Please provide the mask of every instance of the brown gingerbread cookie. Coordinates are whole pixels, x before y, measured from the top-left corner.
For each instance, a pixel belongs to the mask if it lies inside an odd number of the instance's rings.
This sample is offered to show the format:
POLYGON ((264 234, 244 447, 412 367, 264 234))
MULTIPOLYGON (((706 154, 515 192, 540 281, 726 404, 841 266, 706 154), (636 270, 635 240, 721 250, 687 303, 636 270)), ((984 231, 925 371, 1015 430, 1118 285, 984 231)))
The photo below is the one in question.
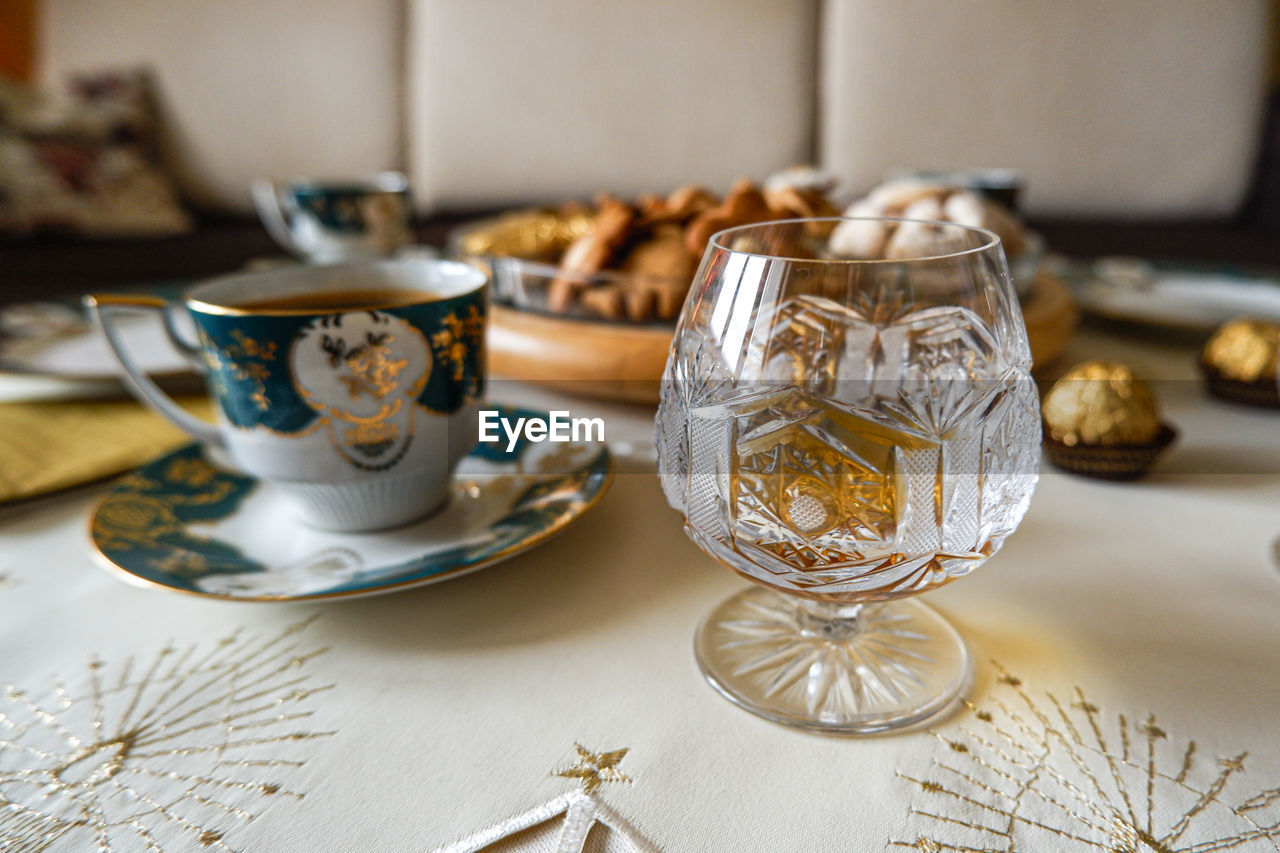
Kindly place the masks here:
POLYGON ((685 246, 694 256, 701 257, 711 236, 721 230, 737 226, 767 221, 776 217, 758 187, 751 180, 741 179, 736 182, 720 205, 706 210, 694 218, 685 229, 685 246))
POLYGON ((647 226, 650 222, 665 216, 667 212, 666 200, 661 195, 655 194, 646 194, 637 198, 635 202, 638 214, 635 224, 640 227, 647 226))
POLYGON ((672 320, 678 316, 682 308, 689 289, 689 281, 651 281, 644 284, 654 295, 657 315, 660 320, 672 320))
POLYGON ((715 206, 719 200, 705 188, 697 185, 688 185, 678 188, 671 193, 665 199, 668 214, 672 219, 683 223, 715 206))
POLYGON ((777 218, 808 218, 839 217, 839 211, 819 190, 789 186, 766 191, 764 195, 767 203, 777 218))
POLYGON ((621 320, 625 315, 624 296, 622 286, 613 282, 590 287, 582 292, 580 298, 580 305, 586 313, 612 320, 621 320))
POLYGON ((621 247, 625 244, 637 213, 630 205, 611 197, 603 197, 599 204, 599 210, 594 228, 573 242, 565 252, 559 265, 562 273, 551 282, 548 292, 548 306, 552 311, 561 312, 568 310, 578 292, 586 287, 584 277, 609 267, 621 247))
POLYGON ((652 322, 656 311, 656 294, 642 285, 634 285, 624 290, 625 307, 628 320, 635 323, 652 322))
POLYGON ((645 197, 647 204, 642 205, 636 224, 640 228, 657 227, 665 225, 683 225, 695 216, 717 204, 719 200, 701 186, 687 185, 672 191, 666 198, 645 197))
POLYGON ((679 281, 687 285, 693 274, 698 260, 685 246, 683 231, 676 225, 663 225, 654 229, 651 237, 636 243, 622 258, 620 270, 637 278, 679 281))

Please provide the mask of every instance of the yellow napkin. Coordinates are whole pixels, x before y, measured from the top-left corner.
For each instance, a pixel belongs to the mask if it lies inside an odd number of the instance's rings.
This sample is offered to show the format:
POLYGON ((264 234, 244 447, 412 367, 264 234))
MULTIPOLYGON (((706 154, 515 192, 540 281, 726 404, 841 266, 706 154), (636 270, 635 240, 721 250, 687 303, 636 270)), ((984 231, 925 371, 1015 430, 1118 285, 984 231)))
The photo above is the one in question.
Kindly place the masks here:
MULTIPOLYGON (((0 502, 24 498, 105 478, 131 468, 192 440, 163 418, 132 400, 107 401, 37 402, 0 404, 0 502)), ((200 396, 177 400, 193 414, 210 420, 212 416, 211 401, 200 396)))

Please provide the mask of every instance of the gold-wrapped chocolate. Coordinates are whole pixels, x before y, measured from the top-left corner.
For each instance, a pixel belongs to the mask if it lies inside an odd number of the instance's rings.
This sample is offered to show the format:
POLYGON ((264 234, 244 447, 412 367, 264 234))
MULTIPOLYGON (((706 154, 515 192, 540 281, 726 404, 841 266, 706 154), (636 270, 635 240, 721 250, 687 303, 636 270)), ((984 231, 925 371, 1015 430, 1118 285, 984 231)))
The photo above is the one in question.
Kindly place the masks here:
POLYGON ((1131 369, 1123 364, 1091 361, 1076 366, 1055 383, 1044 399, 1042 408, 1045 425, 1051 438, 1069 447, 1092 446, 1145 445, 1155 441, 1162 431, 1154 395, 1146 383, 1135 377, 1131 369))
POLYGON ((555 261, 573 241, 590 231, 594 227, 596 216, 590 211, 580 211, 566 213, 537 209, 512 212, 461 236, 459 247, 464 254, 487 256, 512 257, 526 260, 555 261))
POLYGON ((1049 458, 1057 466, 1078 475, 1114 480, 1126 480, 1140 477, 1150 469, 1159 455, 1173 443, 1178 433, 1170 426, 1160 422, 1155 398, 1150 388, 1135 376, 1130 368, 1121 364, 1093 361, 1076 365, 1056 383, 1045 396, 1042 406, 1046 435, 1044 446, 1049 458))
POLYGON ((1222 325, 1207 342, 1202 353, 1202 363, 1225 379, 1241 382, 1277 382, 1280 371, 1280 325, 1251 318, 1239 318, 1222 325))

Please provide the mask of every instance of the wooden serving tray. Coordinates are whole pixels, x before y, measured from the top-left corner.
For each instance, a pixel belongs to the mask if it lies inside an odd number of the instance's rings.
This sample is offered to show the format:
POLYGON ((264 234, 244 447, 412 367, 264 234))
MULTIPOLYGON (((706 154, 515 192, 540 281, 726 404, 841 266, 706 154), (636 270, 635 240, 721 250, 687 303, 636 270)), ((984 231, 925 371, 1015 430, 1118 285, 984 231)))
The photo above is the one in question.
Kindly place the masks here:
POLYGON ((1079 311, 1069 288, 1062 279, 1048 272, 1041 271, 1029 294, 1022 304, 1023 314, 1033 356, 1033 372, 1039 374, 1053 363, 1069 343, 1079 321, 1079 311))
MULTIPOLYGON (((623 323, 556 317, 495 305, 491 306, 488 342, 490 372, 494 377, 520 380, 591 397, 651 404, 658 401, 660 378, 665 367, 673 331, 665 327, 629 326, 623 323)), ((1068 288, 1059 278, 1042 272, 1022 308, 1037 372, 1051 362, 1068 343, 1078 321, 1078 312, 1068 288)))

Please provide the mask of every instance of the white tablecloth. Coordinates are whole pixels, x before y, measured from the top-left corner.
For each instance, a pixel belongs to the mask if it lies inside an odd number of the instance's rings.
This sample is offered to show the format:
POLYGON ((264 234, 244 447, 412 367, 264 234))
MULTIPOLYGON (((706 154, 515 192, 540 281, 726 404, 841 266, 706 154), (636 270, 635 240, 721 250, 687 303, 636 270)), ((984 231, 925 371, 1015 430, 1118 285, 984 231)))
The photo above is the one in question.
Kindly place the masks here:
MULTIPOLYGON (((86 515, 103 486, 0 510, 0 682, 11 684, 0 708, 0 849, 21 833, 54 841, 50 849, 181 850, 432 850, 525 814, 551 821, 491 849, 552 850, 564 829, 563 810, 597 821, 586 850, 742 850, 1279 850, 1268 829, 1280 821, 1280 579, 1270 549, 1280 529, 1280 415, 1211 401, 1192 379, 1192 350, 1169 343, 1126 344, 1093 332, 1078 339, 1068 357, 1118 356, 1152 377, 1181 439, 1150 478, 1129 485, 1088 481, 1046 469, 1024 524, 989 566, 927 597, 959 624, 979 664, 972 709, 923 731, 868 739, 828 739, 769 724, 728 704, 702 681, 691 656, 691 634, 700 615, 742 583, 687 541, 647 462, 624 460, 611 492, 591 514, 547 545, 480 573, 392 596, 317 605, 234 604, 129 587, 95 566, 86 543, 86 515), (131 743, 126 711, 136 694, 162 725, 146 744, 131 743), (591 795, 569 795, 594 773, 602 783, 591 795)), ((609 439, 646 439, 650 430, 645 410, 607 406, 609 439)), ((530 391, 525 401, 553 403, 551 395, 530 391)), ((569 400, 575 415, 597 407, 569 400)))

